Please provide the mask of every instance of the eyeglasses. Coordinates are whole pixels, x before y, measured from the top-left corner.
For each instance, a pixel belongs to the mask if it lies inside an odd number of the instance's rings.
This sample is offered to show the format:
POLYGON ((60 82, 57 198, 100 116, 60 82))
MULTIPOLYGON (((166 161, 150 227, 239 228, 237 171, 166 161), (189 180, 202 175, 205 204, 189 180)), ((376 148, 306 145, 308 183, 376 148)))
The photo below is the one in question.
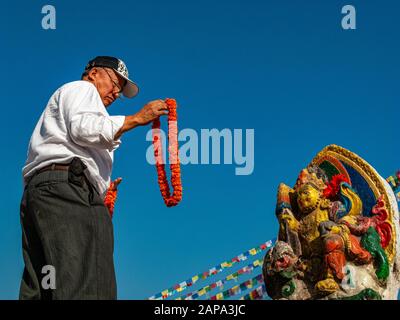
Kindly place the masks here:
POLYGON ((106 72, 110 79, 113 83, 114 87, 116 87, 118 90, 118 98, 122 99, 122 98, 121 94, 123 90, 117 82, 115 82, 107 70, 108 69, 102 68, 106 72))

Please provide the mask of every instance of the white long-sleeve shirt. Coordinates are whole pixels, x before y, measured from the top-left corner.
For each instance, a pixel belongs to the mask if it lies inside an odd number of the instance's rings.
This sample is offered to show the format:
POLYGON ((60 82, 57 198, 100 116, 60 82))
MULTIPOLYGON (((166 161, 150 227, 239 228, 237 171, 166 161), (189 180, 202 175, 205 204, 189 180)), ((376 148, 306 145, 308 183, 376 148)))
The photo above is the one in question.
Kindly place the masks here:
POLYGON ((78 157, 87 165, 86 175, 103 197, 110 183, 114 151, 120 144, 121 140, 114 140, 114 136, 124 123, 125 116, 110 116, 105 107, 95 86, 87 81, 75 81, 66 84, 61 87, 52 95, 35 128, 29 143, 26 163, 22 171, 25 186, 27 178, 37 170, 53 163, 69 163, 74 157, 78 157))

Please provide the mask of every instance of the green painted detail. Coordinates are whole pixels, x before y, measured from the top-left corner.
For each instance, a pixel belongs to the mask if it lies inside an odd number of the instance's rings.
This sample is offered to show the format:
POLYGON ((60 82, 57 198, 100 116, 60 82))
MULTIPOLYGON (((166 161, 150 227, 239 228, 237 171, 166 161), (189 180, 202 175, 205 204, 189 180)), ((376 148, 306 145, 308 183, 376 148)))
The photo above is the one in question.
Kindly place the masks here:
POLYGON ((284 278, 291 279, 296 276, 297 272, 290 270, 286 270, 288 271, 282 271, 281 270, 280 275, 284 277, 284 278))
POLYGON ((282 295, 286 298, 293 294, 296 288, 295 284, 293 280, 289 280, 282 288, 282 295))
POLYGON ((330 181, 334 175, 340 174, 340 173, 337 168, 327 161, 323 161, 319 166, 324 171, 327 176, 330 181))
POLYGON ((380 241, 381 240, 379 235, 373 227, 370 227, 365 234, 361 237, 361 244, 366 250, 370 252, 375 261, 377 266, 376 275, 379 280, 386 280, 389 275, 389 264, 387 256, 385 252, 381 246, 380 241))
POLYGON ((338 300, 382 300, 382 299, 379 293, 373 290, 373 289, 368 288, 363 290, 362 291, 355 295, 347 297, 338 298, 338 300))

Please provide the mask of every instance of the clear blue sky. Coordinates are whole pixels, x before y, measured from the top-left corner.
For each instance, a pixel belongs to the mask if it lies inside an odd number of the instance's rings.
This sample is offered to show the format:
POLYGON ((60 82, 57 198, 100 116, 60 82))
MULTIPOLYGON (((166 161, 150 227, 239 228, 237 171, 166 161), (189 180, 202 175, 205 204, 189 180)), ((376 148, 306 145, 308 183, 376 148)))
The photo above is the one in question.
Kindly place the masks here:
POLYGON ((3 189, 0 229, 0 299, 16 299, 23 268, 19 208, 22 191, 21 173, 31 133, 51 94, 64 83, 78 79, 87 61, 97 55, 114 55, 123 59, 141 90, 137 98, 116 103, 109 109, 111 114, 134 114, 149 100, 174 96, 179 102, 179 128, 193 128, 198 132, 203 128, 255 129, 255 170, 251 176, 235 176, 234 165, 187 165, 182 167, 183 201, 176 208, 166 208, 159 193, 155 168, 146 162, 145 153, 149 145, 145 138, 148 127, 138 128, 124 135, 120 149, 116 152, 113 177, 123 176, 115 212, 115 258, 119 299, 142 299, 274 237, 278 227, 274 214, 277 185, 282 182, 292 185, 301 169, 326 145, 334 143, 350 149, 365 158, 385 177, 400 167, 398 146, 400 50, 400 5, 398 1, 294 1, 238 0, 220 1, 16 1, 3 4, 0 21, 2 110, 3 114, 1 160, 3 189), (355 5, 357 12, 357 30, 344 31, 341 27, 341 7, 347 4, 355 5), (57 14, 57 30, 41 29, 41 7, 46 4, 54 4, 57 14))

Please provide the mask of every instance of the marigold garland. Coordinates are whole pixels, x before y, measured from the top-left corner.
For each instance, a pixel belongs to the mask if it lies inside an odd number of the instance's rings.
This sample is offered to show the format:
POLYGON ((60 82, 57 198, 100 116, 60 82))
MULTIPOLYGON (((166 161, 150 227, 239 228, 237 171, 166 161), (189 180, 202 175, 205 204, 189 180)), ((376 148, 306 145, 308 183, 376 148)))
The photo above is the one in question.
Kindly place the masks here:
POLYGON ((114 183, 115 182, 111 182, 110 186, 107 191, 104 199, 104 203, 108 210, 111 218, 113 217, 114 207, 117 196, 117 189, 114 183))
POLYGON ((177 106, 175 99, 171 99, 167 98, 165 101, 168 107, 168 136, 169 148, 168 146, 171 175, 171 184, 173 188, 173 194, 171 195, 166 173, 165 166, 162 155, 162 144, 160 132, 160 119, 158 118, 153 121, 152 129, 153 137, 154 154, 156 162, 156 166, 158 177, 158 182, 162 196, 167 207, 171 207, 176 205, 182 200, 182 191, 178 145, 178 141, 177 114, 176 110, 177 106))

